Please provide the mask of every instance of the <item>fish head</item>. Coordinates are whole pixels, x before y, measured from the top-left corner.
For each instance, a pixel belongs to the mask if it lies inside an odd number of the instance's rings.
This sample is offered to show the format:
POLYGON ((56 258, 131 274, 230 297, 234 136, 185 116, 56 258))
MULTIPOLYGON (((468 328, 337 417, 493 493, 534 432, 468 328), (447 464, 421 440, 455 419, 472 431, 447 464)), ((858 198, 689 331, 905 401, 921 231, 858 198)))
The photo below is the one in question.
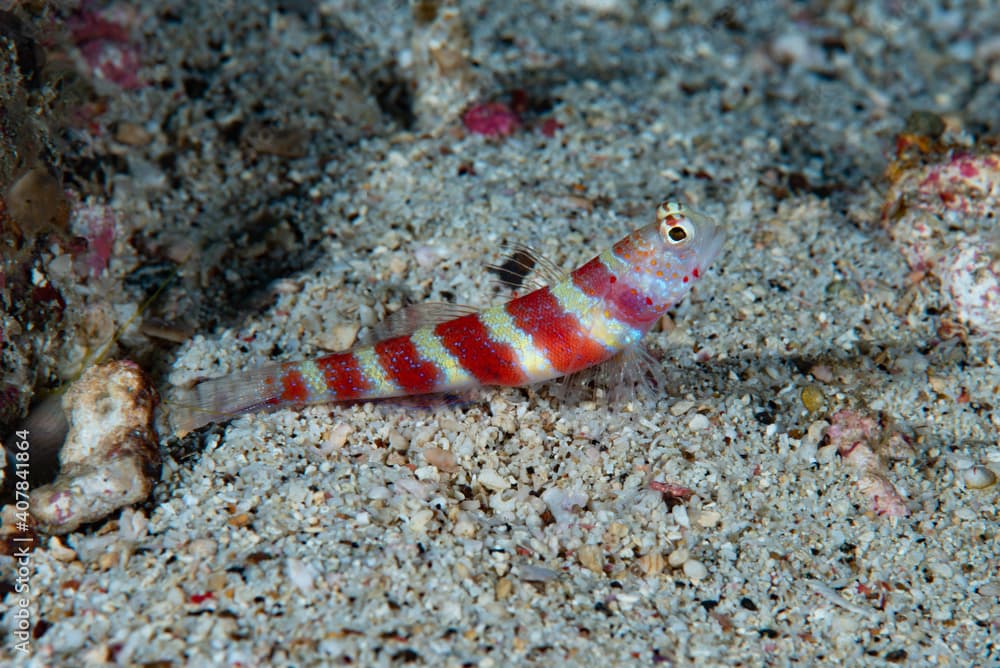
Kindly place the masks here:
POLYGON ((628 300, 622 295, 617 301, 628 306, 634 317, 652 321, 682 299, 700 278, 719 253, 725 237, 723 228, 709 217, 693 211, 675 201, 664 201, 657 208, 655 222, 637 230, 617 243, 612 252, 627 268, 614 292, 619 293, 627 292, 634 296, 628 300))

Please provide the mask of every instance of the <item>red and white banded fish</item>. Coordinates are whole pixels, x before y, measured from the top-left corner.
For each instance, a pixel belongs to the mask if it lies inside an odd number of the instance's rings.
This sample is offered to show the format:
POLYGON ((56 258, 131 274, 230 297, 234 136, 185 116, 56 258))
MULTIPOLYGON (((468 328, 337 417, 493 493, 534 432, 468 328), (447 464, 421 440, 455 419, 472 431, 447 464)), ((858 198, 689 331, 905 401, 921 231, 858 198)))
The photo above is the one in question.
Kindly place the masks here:
POLYGON ((633 349, 666 311, 682 299, 716 256, 725 236, 722 229, 710 219, 669 200, 658 205, 655 222, 636 230, 568 275, 551 276, 549 284, 507 302, 481 311, 439 303, 415 318, 411 307, 403 319, 411 321, 409 331, 398 331, 374 343, 304 361, 273 363, 244 373, 205 381, 196 386, 196 403, 182 419, 182 431, 251 411, 326 402, 354 401, 461 391, 481 385, 522 386, 580 372, 633 349))

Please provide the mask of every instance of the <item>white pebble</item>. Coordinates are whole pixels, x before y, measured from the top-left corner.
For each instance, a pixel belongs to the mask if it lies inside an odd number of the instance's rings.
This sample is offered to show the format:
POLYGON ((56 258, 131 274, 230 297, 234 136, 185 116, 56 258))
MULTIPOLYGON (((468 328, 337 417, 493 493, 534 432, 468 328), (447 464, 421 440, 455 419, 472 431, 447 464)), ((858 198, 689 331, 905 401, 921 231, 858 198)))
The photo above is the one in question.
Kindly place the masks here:
POLYGON ((702 580, 707 577, 708 573, 707 568, 700 561, 693 559, 689 559, 683 563, 683 571, 688 578, 694 581, 702 580))
POLYGON ((525 581, 534 582, 545 582, 557 579, 559 576, 559 572, 551 569, 530 564, 526 564, 521 567, 521 579, 525 581))
POLYGON ((374 486, 368 490, 368 498, 372 500, 384 500, 389 498, 391 494, 390 490, 384 486, 374 486))
POLYGON ((453 528, 453 533, 457 536, 469 538, 473 537, 476 532, 475 524, 467 517, 461 517, 455 524, 453 528))
POLYGON ((938 605, 931 608, 931 618, 935 621, 942 622, 951 620, 953 616, 953 611, 951 607, 946 605, 938 605))
POLYGON ((710 425, 708 418, 702 414, 695 414, 688 423, 688 428, 693 431, 700 431, 708 428, 710 425))
POLYGON ((191 541, 188 546, 188 550, 192 556, 196 557, 199 561, 208 561, 216 554, 217 548, 217 542, 208 538, 199 538, 191 541))
POLYGON ((389 447, 398 452, 406 452, 409 448, 409 440, 399 432, 394 430, 389 433, 388 437, 389 447))
POLYGON ((676 417, 682 415, 690 410, 694 407, 695 403, 689 400, 683 400, 677 402, 670 407, 669 412, 676 417))
POLYGON ((316 574, 315 569, 309 564, 297 558, 288 558, 286 561, 286 572, 289 579, 301 592, 307 594, 312 592, 314 588, 314 581, 316 574))
POLYGON ((478 478, 479 484, 493 491, 502 491, 509 488, 510 484, 493 469, 488 468, 480 471, 478 478))
POLYGON ((936 574, 942 578, 949 579, 954 576, 954 571, 951 566, 944 562, 934 562, 930 564, 931 570, 936 574))
POLYGON ((413 473, 416 478, 421 481, 433 481, 435 482, 439 480, 439 470, 433 466, 425 466, 416 469, 413 473))
POLYGON ((963 478, 967 487, 974 489, 985 489, 997 484, 997 475, 989 468, 979 465, 975 465, 963 471, 963 478))
POLYGON ((416 246, 414 253, 414 257, 418 265, 423 269, 430 269, 438 265, 441 259, 447 257, 448 253, 446 249, 438 246, 426 245, 416 246))
POLYGON ((675 522, 680 526, 686 528, 690 528, 691 525, 689 517, 685 507, 681 505, 677 505, 672 508, 672 515, 675 522))
POLYGON ((416 511, 410 519, 408 525, 414 532, 423 533, 433 517, 433 511, 427 508, 416 511))
POLYGON ((976 512, 971 509, 965 507, 961 507, 956 509, 954 514, 956 519, 963 521, 970 521, 975 520, 978 516, 976 512))
POLYGON ((714 528, 719 522, 721 518, 721 513, 714 511, 710 511, 706 510, 699 513, 697 517, 697 523, 701 526, 707 528, 714 528))
POLYGON ((506 515, 513 514, 517 506, 518 497, 516 491, 510 490, 506 490, 491 495, 489 499, 489 505, 492 510, 501 515, 506 515))
POLYGON ((977 593, 982 596, 987 597, 1000 597, 1000 581, 992 581, 984 584, 978 588, 977 593))
POLYGON ((353 426, 339 421, 333 428, 325 434, 325 439, 321 445, 320 449, 324 455, 328 455, 344 446, 353 431, 353 426))
POLYGON ((668 557, 668 564, 672 567, 676 568, 681 566, 686 563, 689 559, 690 554, 687 548, 681 547, 672 552, 668 557))
POLYGON ((344 322, 332 326, 317 334, 317 342, 323 349, 333 351, 341 351, 350 348, 355 342, 360 326, 357 322, 348 323, 344 322))

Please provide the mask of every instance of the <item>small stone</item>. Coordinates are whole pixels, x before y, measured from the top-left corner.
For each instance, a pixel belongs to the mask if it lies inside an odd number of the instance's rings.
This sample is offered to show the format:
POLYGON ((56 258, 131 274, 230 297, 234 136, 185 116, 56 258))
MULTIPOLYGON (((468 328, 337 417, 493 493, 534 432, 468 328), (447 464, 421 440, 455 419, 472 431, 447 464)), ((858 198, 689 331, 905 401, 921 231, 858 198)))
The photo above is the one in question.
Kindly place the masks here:
POLYGON ((971 521, 975 520, 979 516, 976 512, 969 508, 963 507, 959 507, 954 511, 954 515, 957 520, 962 521, 971 521))
POLYGON ((121 553, 116 550, 112 550, 101 554, 98 558, 97 562, 100 569, 103 570, 109 570, 121 562, 121 553))
POLYGON ((945 129, 945 124, 941 116, 931 111, 923 110, 913 110, 908 116, 904 128, 904 132, 916 135, 923 135, 934 138, 940 137, 943 133, 945 129))
POLYGON ((209 560, 215 556, 217 549, 217 542, 209 538, 200 538, 191 541, 188 545, 188 551, 191 555, 196 557, 201 561, 205 561, 209 560))
POLYGON ((353 431, 353 427, 347 423, 339 422, 332 429, 326 433, 322 448, 324 454, 328 454, 343 447, 346 443, 348 438, 353 431))
POLYGON ((688 428, 693 431, 699 431, 707 429, 710 425, 709 419, 704 415, 699 413, 693 416, 688 423, 688 428))
POLYGON ((529 582, 548 582, 556 580, 560 575, 559 571, 544 567, 531 564, 526 564, 521 567, 521 572, 520 576, 522 580, 529 582))
POLYGON ((304 594, 308 594, 314 591, 314 585, 317 572, 312 565, 298 558, 288 558, 285 565, 286 574, 289 580, 298 590, 304 594))
POLYGON ((243 512, 235 515, 228 520, 228 522, 231 526, 238 527, 244 527, 249 525, 253 519, 249 513, 243 512))
POLYGON ((699 512, 697 518, 697 524, 706 528, 713 528, 718 525, 721 518, 721 513, 714 511, 704 511, 699 512))
POLYGON ((53 229, 65 230, 69 223, 71 207, 56 172, 43 164, 38 164, 17 178, 10 186, 4 195, 7 216, 16 224, 15 230, 19 229, 25 236, 32 237, 39 233, 53 229))
POLYGON ((399 452, 406 452, 409 448, 410 442, 404 435, 397 431, 393 430, 388 435, 388 441, 390 449, 399 452))
POLYGON ((686 529, 691 527, 691 521, 684 505, 675 505, 671 510, 671 514, 675 522, 680 526, 686 529))
POLYGON ((674 568, 681 567, 684 563, 688 561, 690 554, 687 548, 681 547, 671 552, 667 560, 669 565, 674 568))
POLYGON ((629 530, 628 526, 620 522, 612 522, 608 527, 607 534, 613 541, 624 541, 629 534, 629 530))
POLYGON ((1000 581, 991 581, 984 584, 978 588, 977 593, 982 596, 987 597, 1000 597, 1000 581))
POLYGON ((499 492, 508 489, 510 486, 509 482, 498 474, 495 470, 487 468, 482 470, 477 477, 480 485, 490 490, 499 492))
POLYGON ((932 375, 928 375, 928 382, 933 390, 940 395, 946 395, 950 382, 950 378, 932 375))
POLYGON ((708 574, 707 568, 700 561, 693 559, 689 559, 683 563, 683 571, 688 578, 694 581, 704 580, 708 574))
POLYGON ((997 475, 989 468, 979 465, 975 465, 963 471, 962 475, 966 486, 972 489, 985 489, 997 484, 997 475))
POLYGON ((954 569, 948 564, 944 562, 933 562, 930 566, 931 570, 937 575, 945 579, 951 579, 954 575, 954 569))
POLYGON ((389 272, 395 276, 401 276, 406 272, 408 265, 406 259, 397 255, 391 258, 389 262, 389 272))
POLYGON ((74 550, 64 545, 57 536, 53 536, 49 541, 48 550, 52 557, 58 561, 66 563, 76 560, 77 554, 74 550))
POLYGON ((205 579, 205 587, 207 591, 220 591, 226 588, 228 581, 228 575, 226 571, 222 570, 214 572, 205 579))
POLYGON ((826 429, 830 426, 829 423, 824 420, 817 420, 810 424, 806 432, 805 440, 810 443, 817 444, 820 442, 826 429))
POLYGON ((340 351, 348 349, 354 344, 360 327, 360 323, 341 323, 323 331, 317 334, 317 344, 325 350, 334 351, 340 351))
POLYGON ((604 559, 603 551, 600 546, 594 545, 584 545, 578 549, 577 554, 579 560, 582 565, 589 570, 596 573, 603 573, 604 559))
POLYGON ((462 517, 454 524, 453 533, 457 536, 468 538, 474 537, 476 532, 476 528, 474 523, 466 517, 462 517))
POLYGON ((102 665, 108 663, 112 656, 111 647, 104 643, 99 643, 82 653, 80 656, 84 665, 102 665))
POLYGON ((694 407, 695 402, 688 400, 683 400, 677 402, 670 407, 669 411, 673 416, 677 417, 686 413, 694 407))
POLYGON ((654 576, 658 574, 665 568, 666 561, 660 551, 655 551, 639 557, 637 561, 640 569, 645 576, 654 576))
POLYGON ((822 408, 827 398, 823 396, 823 391, 819 385, 806 385, 802 390, 800 395, 802 399, 802 404, 810 413, 814 413, 822 408))
POLYGON ((119 142, 131 146, 142 146, 148 144, 153 136, 140 125, 128 122, 121 122, 118 126, 115 132, 115 139, 119 142))
POLYGON ((453 453, 438 447, 432 446, 424 449, 423 454, 428 463, 441 471, 452 473, 457 471, 459 467, 457 465, 455 456, 453 453))
POLYGON ((411 529, 416 532, 422 533, 426 531, 428 525, 433 518, 433 511, 429 509, 424 508, 413 514, 408 524, 411 529))
POLYGON ((385 485, 377 485, 368 489, 367 495, 370 500, 385 500, 391 497, 391 491, 385 485))
POLYGON ((509 579, 504 577, 499 579, 496 584, 495 593, 497 600, 504 600, 510 597, 513 592, 513 582, 509 579))
POLYGON ((817 380, 828 384, 834 381, 834 375, 832 369, 827 365, 817 364, 810 368, 810 374, 817 380))
POLYGON ((931 619, 937 622, 945 622, 951 620, 954 614, 952 608, 946 605, 939 605, 937 606, 933 606, 931 610, 931 619))

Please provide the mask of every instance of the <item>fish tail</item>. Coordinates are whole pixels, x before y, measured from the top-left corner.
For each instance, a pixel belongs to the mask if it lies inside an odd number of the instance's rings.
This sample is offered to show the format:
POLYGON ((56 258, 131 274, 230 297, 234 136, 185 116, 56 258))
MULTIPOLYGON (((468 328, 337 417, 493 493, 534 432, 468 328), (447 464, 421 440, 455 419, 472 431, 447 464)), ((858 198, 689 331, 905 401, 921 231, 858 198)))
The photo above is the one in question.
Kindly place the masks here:
POLYGON ((271 363, 250 370, 200 382, 191 391, 193 396, 175 403, 171 415, 171 422, 176 432, 182 435, 211 423, 229 419, 239 415, 277 406, 282 403, 282 379, 283 363, 271 363))

